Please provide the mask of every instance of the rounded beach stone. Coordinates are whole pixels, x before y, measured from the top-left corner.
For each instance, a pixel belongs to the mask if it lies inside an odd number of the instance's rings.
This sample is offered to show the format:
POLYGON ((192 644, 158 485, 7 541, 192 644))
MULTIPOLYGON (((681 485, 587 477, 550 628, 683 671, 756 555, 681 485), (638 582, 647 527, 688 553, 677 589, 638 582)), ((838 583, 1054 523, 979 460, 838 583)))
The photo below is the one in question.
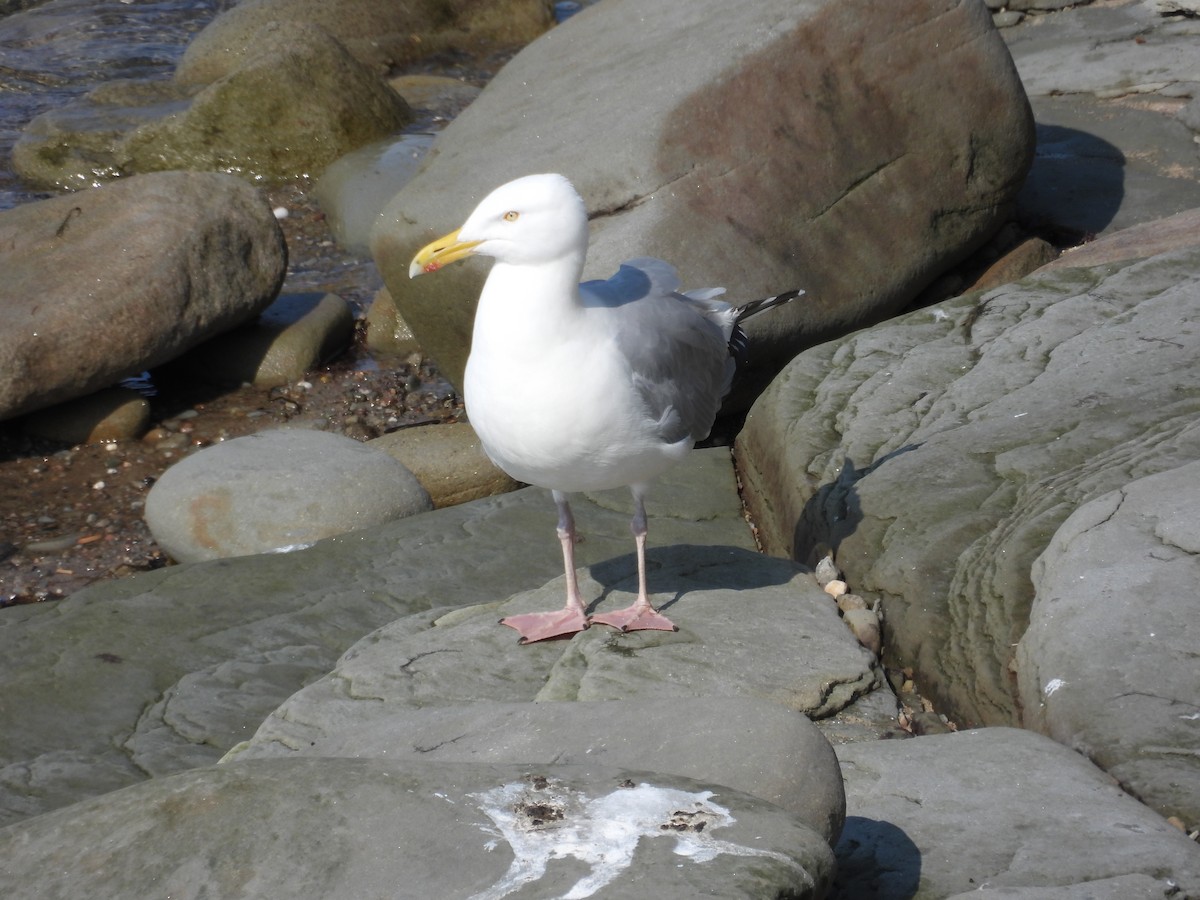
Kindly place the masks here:
POLYGON ((148 526, 161 547, 177 561, 188 562, 298 548, 329 536, 376 525, 431 508, 430 498, 409 470, 386 453, 342 436, 316 431, 280 429, 239 438, 201 450, 168 469, 147 495, 145 515, 148 526))

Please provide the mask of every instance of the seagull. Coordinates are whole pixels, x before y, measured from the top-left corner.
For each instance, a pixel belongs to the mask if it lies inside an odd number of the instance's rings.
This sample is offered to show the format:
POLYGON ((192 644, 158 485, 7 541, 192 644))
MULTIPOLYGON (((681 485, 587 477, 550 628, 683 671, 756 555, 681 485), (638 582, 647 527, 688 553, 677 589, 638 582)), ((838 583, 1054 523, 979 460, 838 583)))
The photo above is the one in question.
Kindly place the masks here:
POLYGON ((629 259, 610 279, 580 283, 588 247, 588 215, 582 199, 565 176, 539 173, 504 184, 483 199, 459 229, 424 246, 413 259, 408 274, 414 278, 473 255, 494 258, 479 300, 464 381, 466 414, 490 460, 514 479, 551 490, 557 510, 566 581, 566 605, 560 610, 507 616, 500 623, 518 630, 522 644, 572 635, 598 623, 625 631, 678 629, 654 608, 648 596, 645 557, 647 519, 644 503, 653 479, 681 461, 710 431, 747 341, 740 322, 803 294, 799 289, 737 307, 715 299, 724 288, 679 292, 679 276, 670 264, 654 258, 629 259), (629 486, 635 506, 631 524, 638 565, 638 596, 628 608, 589 617, 578 587, 574 560, 575 524, 567 494, 629 486))

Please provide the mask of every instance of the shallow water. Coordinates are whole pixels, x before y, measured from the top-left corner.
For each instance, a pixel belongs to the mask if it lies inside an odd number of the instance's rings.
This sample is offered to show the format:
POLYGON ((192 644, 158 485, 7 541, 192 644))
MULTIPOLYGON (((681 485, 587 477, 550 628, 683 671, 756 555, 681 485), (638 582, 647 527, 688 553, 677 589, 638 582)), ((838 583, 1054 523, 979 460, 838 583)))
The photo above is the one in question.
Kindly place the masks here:
POLYGON ((38 114, 66 103, 104 81, 121 78, 168 79, 190 39, 218 13, 234 4, 234 0, 49 0, 34 8, 0 18, 0 210, 49 195, 32 191, 21 184, 11 170, 11 149, 26 124, 38 114))

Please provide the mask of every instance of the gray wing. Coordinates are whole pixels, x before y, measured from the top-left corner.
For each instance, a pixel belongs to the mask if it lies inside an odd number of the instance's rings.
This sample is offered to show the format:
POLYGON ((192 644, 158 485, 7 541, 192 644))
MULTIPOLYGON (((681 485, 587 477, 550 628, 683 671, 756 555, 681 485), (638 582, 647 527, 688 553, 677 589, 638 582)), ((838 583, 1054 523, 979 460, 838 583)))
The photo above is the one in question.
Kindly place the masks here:
POLYGON ((686 438, 699 441, 708 435, 722 400, 729 389, 735 365, 727 345, 736 314, 729 305, 713 299, 715 290, 698 291, 691 295, 678 292, 679 280, 672 266, 660 260, 647 258, 627 261, 611 279, 581 284, 582 299, 595 315, 607 317, 618 348, 627 361, 633 386, 644 402, 646 415, 657 423, 656 429, 663 442, 675 443, 686 438))

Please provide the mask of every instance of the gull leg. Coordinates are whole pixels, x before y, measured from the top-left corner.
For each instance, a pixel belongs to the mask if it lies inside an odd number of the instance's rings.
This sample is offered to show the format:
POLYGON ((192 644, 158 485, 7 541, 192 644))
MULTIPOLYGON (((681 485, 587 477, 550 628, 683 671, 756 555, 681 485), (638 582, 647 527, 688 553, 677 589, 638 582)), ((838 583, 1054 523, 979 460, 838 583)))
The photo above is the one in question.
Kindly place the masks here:
POLYGON ((647 485, 635 485, 631 488, 636 508, 631 524, 637 552, 639 592, 635 602, 627 608, 592 616, 590 622, 609 625, 624 632, 640 630, 678 631, 677 627, 666 617, 656 611, 650 601, 647 588, 645 553, 646 538, 648 530, 644 501, 647 485))
POLYGON ((566 496, 558 491, 552 491, 559 515, 557 533, 562 545, 567 593, 565 606, 561 610, 508 616, 500 620, 500 624, 512 627, 521 634, 520 643, 525 644, 548 639, 572 635, 587 628, 589 624, 578 586, 574 559, 575 523, 566 496))

